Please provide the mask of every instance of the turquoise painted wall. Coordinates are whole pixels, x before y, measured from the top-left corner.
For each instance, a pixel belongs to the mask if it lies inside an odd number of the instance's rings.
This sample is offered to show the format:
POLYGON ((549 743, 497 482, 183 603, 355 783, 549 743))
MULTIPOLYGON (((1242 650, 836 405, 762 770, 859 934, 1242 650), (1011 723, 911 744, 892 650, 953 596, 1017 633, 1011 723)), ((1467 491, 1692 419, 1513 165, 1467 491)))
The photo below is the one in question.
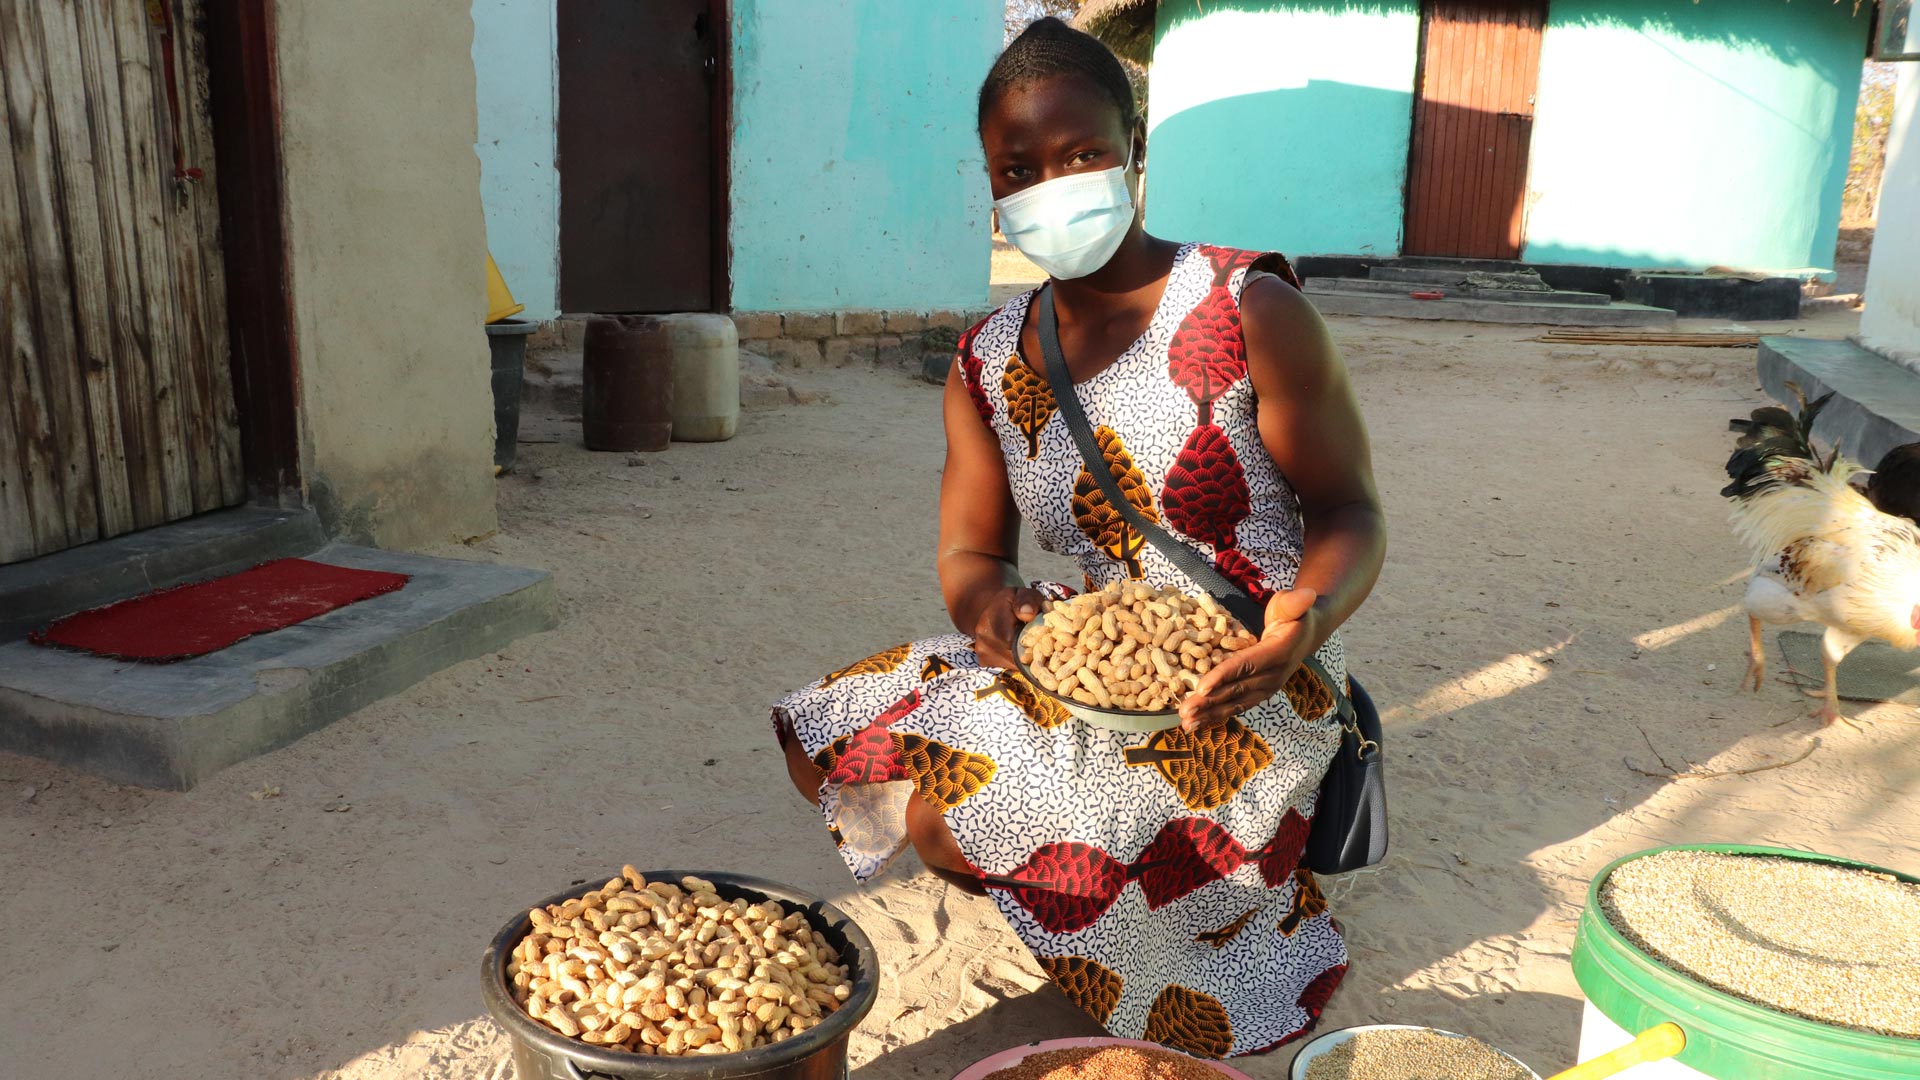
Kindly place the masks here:
POLYGON ((1533 195, 1525 257, 1535 261, 1702 268, 1713 263, 1779 270, 1832 266, 1869 20, 1867 9, 1813 0, 1552 0, 1543 47, 1529 185, 1533 195))
POLYGON ((479 135, 476 150, 479 157, 488 246, 516 300, 527 307, 520 319, 547 320, 557 315, 557 283, 559 186, 555 163, 555 10, 553 0, 472 0, 474 35, 472 54, 476 77, 479 135))
POLYGON ((1419 34, 1419 4, 1413 0, 1164 0, 1159 9, 1154 62, 1150 78, 1147 225, 1160 236, 1301 253, 1392 255, 1399 251, 1419 34))
POLYGON ((975 130, 975 95, 1001 43, 1004 3, 996 0, 735 0, 733 5, 734 111, 731 210, 733 301, 736 310, 979 309, 986 304, 990 254, 989 190, 975 130))

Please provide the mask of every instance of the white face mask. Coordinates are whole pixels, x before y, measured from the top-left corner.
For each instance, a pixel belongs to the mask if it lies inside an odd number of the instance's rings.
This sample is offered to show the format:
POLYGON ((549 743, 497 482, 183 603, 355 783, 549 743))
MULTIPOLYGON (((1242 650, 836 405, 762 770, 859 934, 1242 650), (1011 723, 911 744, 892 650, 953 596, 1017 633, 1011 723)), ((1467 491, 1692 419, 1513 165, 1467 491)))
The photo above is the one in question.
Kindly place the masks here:
POLYGON ((1125 177, 1131 165, 1131 151, 1126 165, 1087 175, 1059 177, 994 202, 1002 233, 1009 242, 1054 279, 1069 280, 1084 277, 1102 268, 1114 255, 1132 223, 1135 209, 1125 177))

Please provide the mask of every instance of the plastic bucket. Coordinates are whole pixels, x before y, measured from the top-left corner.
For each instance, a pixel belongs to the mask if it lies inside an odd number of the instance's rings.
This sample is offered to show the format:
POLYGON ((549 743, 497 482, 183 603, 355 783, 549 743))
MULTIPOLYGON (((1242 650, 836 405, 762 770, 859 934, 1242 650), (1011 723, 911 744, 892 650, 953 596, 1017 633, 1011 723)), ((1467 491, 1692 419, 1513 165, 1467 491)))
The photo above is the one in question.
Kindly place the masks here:
MULTIPOLYGON (((851 996, 839 1009, 813 1028, 777 1044, 733 1054, 674 1057, 640 1055, 596 1046, 560 1035, 526 1015, 512 998, 506 970, 513 949, 532 927, 526 910, 521 911, 498 932, 482 958, 482 996, 490 1015, 510 1035, 516 1080, 693 1080, 697 1078, 766 1078, 770 1080, 839 1080, 847 1075, 848 1038, 877 1001, 879 982, 877 954, 865 933, 841 910, 811 894, 753 877, 701 871, 646 870, 647 880, 676 881, 691 874, 712 882, 723 899, 742 898, 754 903, 771 899, 805 915, 814 930, 839 952, 854 980, 851 996)), ((617 869, 596 879, 583 879, 529 907, 563 903, 595 884, 619 876, 617 869)))
POLYGON ((1600 891, 1608 877, 1623 864, 1660 852, 1677 850, 1783 857, 1886 874, 1911 883, 1919 878, 1844 858, 1763 846, 1704 844, 1659 848, 1636 853, 1609 864, 1591 883, 1572 953, 1573 973, 1588 1003, 1581 1036, 1580 1061, 1586 1061, 1631 1040, 1634 1034, 1671 1020, 1685 1030, 1686 1046, 1676 1058, 1636 1067, 1634 1080, 1696 1080, 1912 1080, 1920 1075, 1920 1040, 1881 1035, 1816 1022, 1757 1005, 1701 984, 1662 965, 1630 942, 1611 925, 1600 905, 1600 891))
POLYGON ((517 434, 528 337, 536 328, 535 324, 518 320, 508 320, 486 325, 491 358, 491 382, 496 424, 495 465, 503 470, 511 467, 517 455, 517 434))

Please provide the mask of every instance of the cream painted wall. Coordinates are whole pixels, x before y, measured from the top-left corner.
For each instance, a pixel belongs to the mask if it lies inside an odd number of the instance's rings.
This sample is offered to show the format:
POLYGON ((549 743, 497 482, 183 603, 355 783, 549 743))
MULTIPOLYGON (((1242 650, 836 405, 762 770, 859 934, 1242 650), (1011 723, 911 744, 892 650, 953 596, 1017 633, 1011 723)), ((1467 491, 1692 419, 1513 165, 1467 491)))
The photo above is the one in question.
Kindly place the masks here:
POLYGON ((480 194, 470 0, 278 0, 277 45, 303 468, 309 499, 335 535, 388 548, 416 548, 483 535, 496 526, 492 470, 493 423, 488 350, 483 330, 485 233, 480 194))
POLYGON ((1901 64, 1874 246, 1864 297, 1865 305, 1860 332, 1861 344, 1920 371, 1920 64, 1901 64))

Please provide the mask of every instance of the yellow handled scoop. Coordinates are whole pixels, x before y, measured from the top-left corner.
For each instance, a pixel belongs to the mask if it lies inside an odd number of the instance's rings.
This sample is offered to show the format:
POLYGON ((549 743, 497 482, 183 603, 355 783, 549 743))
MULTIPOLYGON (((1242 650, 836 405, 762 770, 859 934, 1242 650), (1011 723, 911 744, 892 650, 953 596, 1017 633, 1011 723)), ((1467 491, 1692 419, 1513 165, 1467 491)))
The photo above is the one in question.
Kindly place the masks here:
POLYGON ((1548 1080, 1599 1080, 1616 1075, 1632 1067, 1673 1057, 1685 1047, 1686 1037, 1681 1028, 1672 1023, 1663 1023, 1642 1033, 1627 1045, 1554 1075, 1548 1080))

